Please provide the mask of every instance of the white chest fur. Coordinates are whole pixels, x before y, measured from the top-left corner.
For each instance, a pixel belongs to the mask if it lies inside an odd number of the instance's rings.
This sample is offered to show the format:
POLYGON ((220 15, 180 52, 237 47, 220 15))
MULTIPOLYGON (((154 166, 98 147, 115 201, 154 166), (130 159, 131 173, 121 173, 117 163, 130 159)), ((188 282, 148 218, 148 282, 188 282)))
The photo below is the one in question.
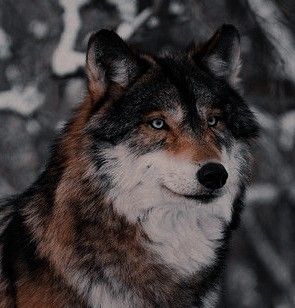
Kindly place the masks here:
POLYGON ((213 203, 197 205, 188 203, 188 204, 174 206, 173 204, 159 208, 153 208, 146 216, 142 223, 144 230, 153 242, 152 248, 164 261, 167 264, 183 275, 191 274, 214 262, 216 249, 221 245, 225 223, 230 221, 231 215, 231 208, 232 200, 225 196, 213 203))

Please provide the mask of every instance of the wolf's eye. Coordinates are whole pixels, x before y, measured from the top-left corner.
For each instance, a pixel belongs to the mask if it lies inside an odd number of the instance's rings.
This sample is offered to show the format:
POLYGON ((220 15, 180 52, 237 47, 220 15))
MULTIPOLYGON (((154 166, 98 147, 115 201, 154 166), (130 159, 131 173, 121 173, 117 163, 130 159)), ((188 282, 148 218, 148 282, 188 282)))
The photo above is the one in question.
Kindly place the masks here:
POLYGON ((155 119, 151 121, 150 125, 155 129, 163 129, 165 125, 165 124, 164 120, 160 119, 155 119))
POLYGON ((214 127, 218 124, 219 120, 219 118, 215 116, 211 116, 209 117, 208 117, 207 121, 208 127, 214 127))

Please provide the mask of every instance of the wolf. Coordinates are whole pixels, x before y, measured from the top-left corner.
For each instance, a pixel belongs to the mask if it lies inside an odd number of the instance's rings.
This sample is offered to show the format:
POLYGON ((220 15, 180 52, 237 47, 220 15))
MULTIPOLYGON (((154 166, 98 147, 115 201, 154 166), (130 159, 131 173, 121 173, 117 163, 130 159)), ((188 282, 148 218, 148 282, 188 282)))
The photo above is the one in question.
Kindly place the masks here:
POLYGON ((55 142, 48 163, 39 178, 24 192, 1 202, 0 219, 0 307, 216 307, 222 287, 222 278, 231 234, 238 224, 245 191, 251 171, 252 149, 259 130, 255 117, 241 96, 239 88, 240 52, 240 40, 238 31, 233 25, 223 25, 208 41, 200 45, 193 43, 187 49, 155 55, 140 52, 131 48, 113 31, 101 30, 91 35, 88 45, 86 59, 87 94, 55 142))

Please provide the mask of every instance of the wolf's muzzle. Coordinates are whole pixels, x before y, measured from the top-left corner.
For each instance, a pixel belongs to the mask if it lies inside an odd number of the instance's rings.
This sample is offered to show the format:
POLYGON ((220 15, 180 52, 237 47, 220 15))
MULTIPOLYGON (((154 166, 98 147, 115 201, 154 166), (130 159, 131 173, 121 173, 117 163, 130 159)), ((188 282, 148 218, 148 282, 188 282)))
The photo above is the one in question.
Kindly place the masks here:
POLYGON ((226 170, 222 164, 216 163, 206 163, 197 173, 197 177, 200 183, 205 187, 209 189, 218 189, 224 186, 227 180, 228 176, 228 174, 226 170))

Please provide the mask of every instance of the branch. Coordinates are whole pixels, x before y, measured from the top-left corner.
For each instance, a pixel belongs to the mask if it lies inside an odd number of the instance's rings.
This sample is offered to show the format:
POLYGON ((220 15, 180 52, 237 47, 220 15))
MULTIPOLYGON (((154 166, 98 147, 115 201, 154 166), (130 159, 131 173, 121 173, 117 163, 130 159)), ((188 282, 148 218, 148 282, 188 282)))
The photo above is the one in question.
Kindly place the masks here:
MULTIPOLYGON (((76 38, 81 25, 81 21, 79 13, 80 8, 88 1, 86 0, 59 0, 60 5, 63 7, 64 11, 63 17, 64 21, 64 30, 61 36, 60 41, 53 55, 52 62, 52 69, 55 74, 62 77, 73 74, 80 68, 84 67, 85 59, 84 53, 74 51, 76 38)), ((145 23, 147 19, 151 16, 152 10, 148 7, 135 17, 136 8, 135 1, 132 5, 120 5, 120 2, 114 1, 118 8, 122 16, 123 22, 118 27, 116 31, 123 39, 128 40, 141 25, 145 23), (130 10, 129 15, 124 11, 127 7, 130 10)))
POLYGON ((248 0, 249 6, 254 14, 259 25, 267 38, 273 46, 276 51, 284 62, 284 70, 289 79, 295 83, 295 52, 294 54, 295 44, 292 34, 289 30, 281 21, 284 20, 284 16, 276 5, 272 1, 264 0, 248 0))

